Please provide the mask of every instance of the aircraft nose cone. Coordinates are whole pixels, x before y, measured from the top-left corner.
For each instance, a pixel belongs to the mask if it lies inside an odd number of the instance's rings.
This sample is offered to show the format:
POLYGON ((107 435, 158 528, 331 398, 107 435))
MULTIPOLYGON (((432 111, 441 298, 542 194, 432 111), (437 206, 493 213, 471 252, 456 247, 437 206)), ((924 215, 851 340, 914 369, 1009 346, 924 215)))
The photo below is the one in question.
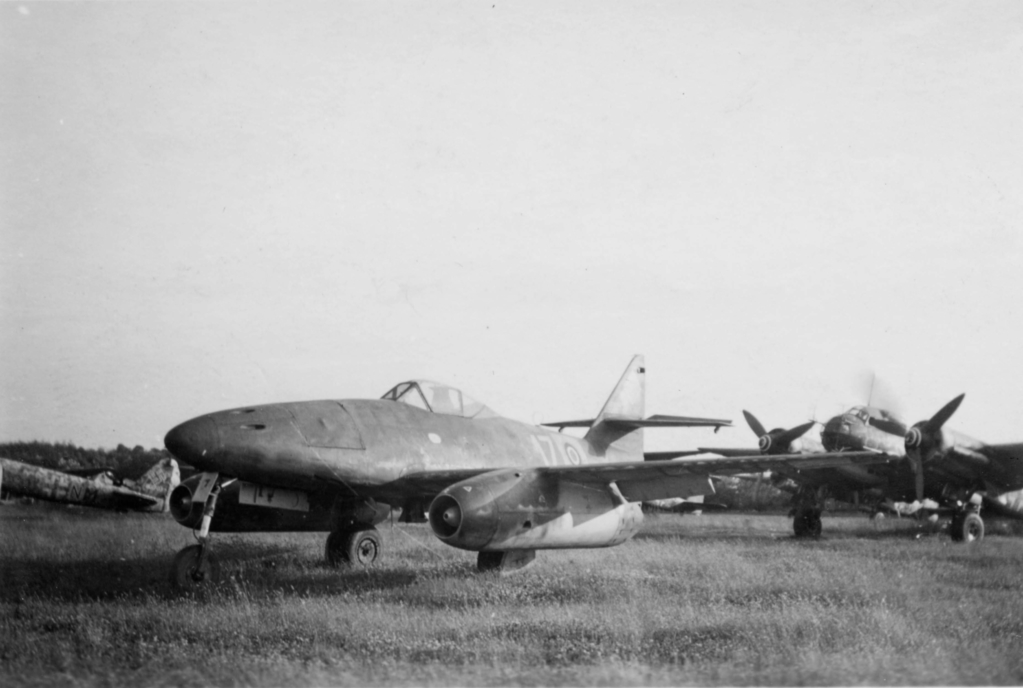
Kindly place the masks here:
POLYGON ((217 429, 213 421, 207 417, 199 417, 185 422, 175 427, 168 432, 164 439, 165 447, 178 459, 197 467, 202 467, 206 455, 216 449, 219 443, 217 429))

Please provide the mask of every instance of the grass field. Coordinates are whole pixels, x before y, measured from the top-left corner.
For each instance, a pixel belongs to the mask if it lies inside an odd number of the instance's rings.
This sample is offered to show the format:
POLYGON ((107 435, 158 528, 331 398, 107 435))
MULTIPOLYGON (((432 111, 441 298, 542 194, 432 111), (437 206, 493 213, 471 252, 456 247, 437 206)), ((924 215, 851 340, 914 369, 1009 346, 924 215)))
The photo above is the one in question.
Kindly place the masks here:
POLYGON ((474 573, 475 554, 444 547, 422 526, 381 526, 386 552, 376 569, 336 572, 321 565, 324 534, 214 535, 226 580, 211 590, 181 597, 170 589, 166 575, 175 552, 193 540, 190 532, 163 516, 123 515, 56 507, 0 507, 0 683, 4 685, 569 685, 1022 684, 1023 678, 1023 537, 1018 528, 989 523, 992 535, 972 546, 955 545, 936 526, 892 518, 877 527, 863 516, 825 516, 825 537, 813 543, 791 539, 789 520, 782 516, 710 515, 702 516, 650 515, 638 537, 618 548, 540 552, 531 568, 504 578, 474 573))

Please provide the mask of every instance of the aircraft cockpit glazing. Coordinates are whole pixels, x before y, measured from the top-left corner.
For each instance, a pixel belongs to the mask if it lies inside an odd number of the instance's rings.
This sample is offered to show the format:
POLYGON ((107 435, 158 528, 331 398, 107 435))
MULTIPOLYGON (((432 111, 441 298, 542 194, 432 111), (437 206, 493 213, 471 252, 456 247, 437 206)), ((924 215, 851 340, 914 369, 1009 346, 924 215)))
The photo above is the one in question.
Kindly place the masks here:
POLYGON ((872 407, 857 406, 850 409, 846 415, 857 419, 864 424, 868 425, 872 424, 892 434, 903 435, 907 430, 905 423, 889 412, 883 409, 872 407), (871 423, 871 418, 881 422, 871 423))
POLYGON ((420 409, 435 413, 478 419, 499 417, 491 409, 455 388, 439 383, 426 380, 415 380, 398 384, 382 396, 381 399, 401 402, 420 409))

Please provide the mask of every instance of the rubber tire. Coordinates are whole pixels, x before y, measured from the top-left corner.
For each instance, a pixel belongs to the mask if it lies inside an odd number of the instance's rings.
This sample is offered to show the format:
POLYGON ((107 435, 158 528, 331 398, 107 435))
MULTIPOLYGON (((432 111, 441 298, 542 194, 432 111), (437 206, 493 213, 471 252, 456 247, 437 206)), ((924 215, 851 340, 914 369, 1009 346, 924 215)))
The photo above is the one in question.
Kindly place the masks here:
POLYGON ((220 569, 218 561, 211 551, 207 551, 203 565, 199 570, 196 565, 199 559, 200 545, 191 545, 179 551, 174 560, 171 572, 171 584, 179 590, 188 591, 216 584, 220 578, 220 569))
POLYGON ((798 509, 793 519, 793 530, 796 538, 811 538, 816 539, 820 537, 822 530, 822 524, 820 516, 813 508, 798 509))
POLYGON ((793 518, 793 527, 794 537, 798 538, 802 538, 806 536, 806 525, 802 514, 797 512, 797 513, 793 518))
POLYGON ((957 515, 953 517, 950 529, 952 540, 958 542, 974 542, 983 539, 984 535, 984 524, 982 519, 979 514, 973 512, 963 515, 957 515))
POLYGON ((382 541, 378 531, 371 527, 365 529, 350 531, 332 531, 328 536, 325 547, 325 559, 329 565, 336 568, 355 565, 370 566, 374 564, 382 549, 382 541))
POLYGON ((822 520, 819 514, 813 513, 807 517, 807 537, 814 539, 819 539, 822 532, 822 520))
POLYGON ((496 551, 479 551, 477 558, 477 569, 480 573, 497 572, 501 570, 504 556, 504 552, 496 551))

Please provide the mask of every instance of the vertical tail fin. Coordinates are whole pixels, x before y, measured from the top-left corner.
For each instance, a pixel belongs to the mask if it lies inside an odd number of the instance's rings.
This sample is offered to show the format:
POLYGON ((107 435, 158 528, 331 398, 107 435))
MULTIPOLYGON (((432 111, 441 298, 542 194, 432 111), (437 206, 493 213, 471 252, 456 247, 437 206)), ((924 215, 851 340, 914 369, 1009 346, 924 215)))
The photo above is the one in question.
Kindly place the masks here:
POLYGON ((643 432, 641 428, 632 429, 605 422, 611 420, 642 420, 645 412, 645 360, 643 355, 636 355, 632 359, 584 438, 599 455, 615 454, 613 460, 642 460, 643 450, 643 432))
POLYGON ((152 467, 136 481, 125 481, 125 486, 147 495, 158 498, 162 500, 160 507, 153 510, 168 511, 168 502, 171 491, 180 483, 180 471, 176 460, 172 458, 166 458, 161 460, 152 467))

